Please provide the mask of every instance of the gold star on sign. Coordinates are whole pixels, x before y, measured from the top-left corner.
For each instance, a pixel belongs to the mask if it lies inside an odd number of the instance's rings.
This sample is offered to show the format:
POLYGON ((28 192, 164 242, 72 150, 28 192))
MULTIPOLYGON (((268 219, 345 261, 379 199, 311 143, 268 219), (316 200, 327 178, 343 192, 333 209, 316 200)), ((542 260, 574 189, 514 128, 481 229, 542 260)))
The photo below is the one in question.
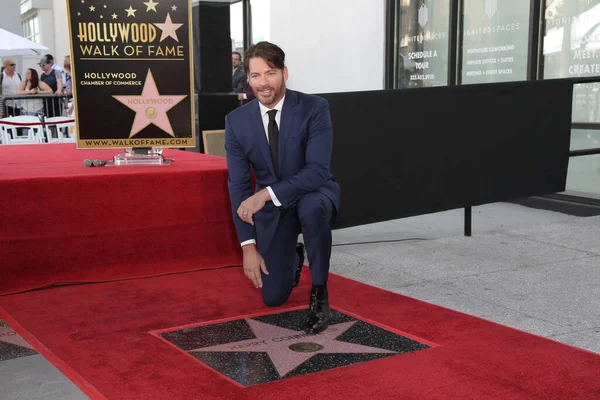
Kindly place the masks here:
POLYGON ((129 9, 124 10, 127 12, 127 17, 131 16, 135 17, 135 13, 137 10, 132 8, 132 6, 130 6, 129 9))
POLYGON ((107 5, 102 6, 105 8, 107 8, 107 5))
POLYGON ((81 13, 79 12, 76 14, 79 16, 81 16, 81 13))
POLYGON ((177 6, 175 5, 174 5, 170 8, 174 11, 178 10, 177 9, 177 6))
POLYGON ((115 13, 112 14, 112 19, 117 19, 118 15, 115 13))
POLYGON ((150 0, 147 2, 143 2, 147 7, 147 12, 149 12, 151 10, 155 12, 157 12, 156 7, 159 3, 157 2, 152 1, 154 0, 150 0))
POLYGON ((93 12, 95 11, 95 6, 90 6, 89 9, 92 13, 93 12))
POLYGON ((100 15, 100 19, 103 19, 103 15, 100 15))
POLYGON ((84 4, 85 2, 85 0, 81 0, 81 3, 84 4))

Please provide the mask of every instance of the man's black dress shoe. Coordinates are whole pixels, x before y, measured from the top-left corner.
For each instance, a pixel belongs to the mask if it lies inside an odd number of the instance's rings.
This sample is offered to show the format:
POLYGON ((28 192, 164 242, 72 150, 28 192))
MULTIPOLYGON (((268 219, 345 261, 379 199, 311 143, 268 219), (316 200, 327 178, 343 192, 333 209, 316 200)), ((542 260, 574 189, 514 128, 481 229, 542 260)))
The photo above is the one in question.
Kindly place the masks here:
POLYGON ((318 287, 313 285, 310 296, 309 315, 304 329, 307 334, 317 334, 325 330, 329 326, 330 320, 330 313, 327 288, 325 285, 318 287))
POLYGON ((302 268, 304 264, 305 257, 304 253, 305 249, 304 245, 302 243, 298 243, 296 247, 296 251, 299 257, 299 264, 297 267, 296 272, 293 283, 293 287, 299 286, 298 285, 300 280, 302 268))

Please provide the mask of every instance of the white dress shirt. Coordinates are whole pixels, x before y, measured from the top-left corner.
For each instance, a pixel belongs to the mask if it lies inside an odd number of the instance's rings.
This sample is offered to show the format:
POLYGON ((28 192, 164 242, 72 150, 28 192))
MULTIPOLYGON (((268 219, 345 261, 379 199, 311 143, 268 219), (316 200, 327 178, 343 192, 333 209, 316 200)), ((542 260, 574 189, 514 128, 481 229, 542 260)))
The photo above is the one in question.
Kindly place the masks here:
MULTIPOLYGON (((3 70, 2 91, 2 96, 13 96, 17 95, 18 86, 20 85, 22 81, 17 72, 14 72, 12 77, 8 75, 3 70)), ((19 102, 15 102, 14 100, 7 100, 5 105, 8 107, 19 107, 19 102)))
MULTIPOLYGON (((277 124, 278 128, 282 125, 280 124, 281 118, 281 114, 285 98, 285 94, 284 96, 272 109, 268 108, 258 101, 262 119, 267 142, 269 142, 268 131, 269 118, 268 111, 274 110, 274 109, 278 111, 275 117, 275 121, 277 124)), ((270 186, 266 188, 275 206, 280 207, 282 205, 272 190, 270 186)), ((257 242, 253 239, 251 239, 241 243, 242 247, 249 244, 254 244, 257 242)))

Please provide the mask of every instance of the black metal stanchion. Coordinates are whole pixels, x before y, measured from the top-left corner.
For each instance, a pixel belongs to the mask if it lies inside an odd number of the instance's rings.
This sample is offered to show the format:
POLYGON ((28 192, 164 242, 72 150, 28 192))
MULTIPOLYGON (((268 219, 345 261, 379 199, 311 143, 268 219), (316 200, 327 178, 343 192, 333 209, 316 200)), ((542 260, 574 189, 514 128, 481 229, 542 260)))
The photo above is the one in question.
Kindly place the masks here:
POLYGON ((472 208, 473 207, 469 206, 464 208, 464 234, 466 237, 470 237, 472 232, 472 208))

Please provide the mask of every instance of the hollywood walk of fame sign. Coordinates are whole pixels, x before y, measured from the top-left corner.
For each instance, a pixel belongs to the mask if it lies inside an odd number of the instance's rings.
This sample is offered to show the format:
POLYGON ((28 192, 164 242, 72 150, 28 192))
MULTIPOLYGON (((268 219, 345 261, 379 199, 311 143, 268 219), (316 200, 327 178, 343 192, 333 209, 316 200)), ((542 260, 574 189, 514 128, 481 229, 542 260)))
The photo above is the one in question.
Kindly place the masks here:
POLYGON ((195 124, 191 30, 191 0, 133 0, 124 2, 111 0, 67 0, 71 39, 71 63, 73 70, 73 82, 78 148, 177 147, 195 147, 195 124))
POLYGON ((302 309, 249 318, 244 318, 223 322, 180 328, 175 328, 154 332, 157 336, 191 355, 221 374, 243 386, 248 386, 378 359, 421 350, 436 346, 435 344, 387 329, 350 316, 340 311, 332 310, 332 323, 327 330, 317 335, 306 334, 302 329, 306 316, 306 310, 302 309))

